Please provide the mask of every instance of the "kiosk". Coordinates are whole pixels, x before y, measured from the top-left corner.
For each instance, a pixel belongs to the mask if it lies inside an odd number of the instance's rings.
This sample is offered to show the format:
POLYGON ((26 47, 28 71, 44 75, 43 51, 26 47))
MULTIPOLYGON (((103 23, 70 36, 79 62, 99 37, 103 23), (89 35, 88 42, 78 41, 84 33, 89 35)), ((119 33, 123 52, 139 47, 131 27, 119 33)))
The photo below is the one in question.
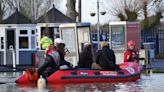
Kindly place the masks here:
POLYGON ((38 52, 36 53, 35 62, 37 62, 39 66, 43 64, 44 60, 44 55, 45 51, 41 49, 40 40, 43 34, 47 33, 51 35, 51 39, 54 40, 55 38, 59 38, 59 37, 63 39, 66 45, 66 57, 65 59, 70 62, 75 66, 76 66, 78 61, 79 61, 79 54, 82 50, 84 45, 84 43, 91 43, 91 36, 90 27, 90 23, 66 23, 60 24, 52 23, 48 23, 46 24, 41 24, 37 25, 37 44, 38 52), (52 30, 45 30, 46 28, 50 29, 52 30))
POLYGON ((141 32, 140 23, 138 22, 132 22, 122 21, 120 22, 110 22, 109 25, 109 41, 111 49, 113 49, 115 51, 116 59, 116 63, 118 64, 123 63, 124 57, 124 52, 127 48, 127 43, 130 39, 131 40, 135 41, 136 45, 135 49, 138 51, 140 50, 141 46, 140 47, 141 43, 141 34, 140 36, 141 32))
POLYGON ((37 46, 38 50, 42 50, 40 42, 41 38, 45 35, 48 35, 54 42, 54 39, 59 37, 59 25, 61 24, 55 23, 38 23, 36 27, 37 29, 37 33, 36 31, 37 37, 37 46))
POLYGON ((52 40, 53 42, 54 40, 54 39, 59 37, 60 36, 59 31, 59 25, 61 24, 57 23, 38 23, 36 27, 37 28, 36 32, 37 44, 37 52, 35 54, 35 60, 34 58, 36 66, 41 66, 45 60, 44 58, 44 54, 45 52, 41 47, 41 42, 40 42, 42 37, 45 35, 48 35, 52 40))
POLYGON ((1 32, 0 37, 0 65, 12 65, 13 63, 13 59, 15 59, 16 63, 16 65, 27 65, 32 64, 32 54, 36 52, 36 37, 35 39, 36 24, 1 24, 0 27, 1 32), (16 54, 14 55, 13 56, 13 51, 16 54), (13 57, 14 56, 16 57, 13 57))
POLYGON ((75 66, 76 66, 79 60, 79 54, 82 50, 85 43, 91 43, 91 38, 90 23, 68 23, 66 24, 62 24, 59 26, 60 32, 60 36, 64 41, 66 45, 66 49, 67 48, 69 53, 66 54, 66 58, 65 59, 70 62, 75 66))

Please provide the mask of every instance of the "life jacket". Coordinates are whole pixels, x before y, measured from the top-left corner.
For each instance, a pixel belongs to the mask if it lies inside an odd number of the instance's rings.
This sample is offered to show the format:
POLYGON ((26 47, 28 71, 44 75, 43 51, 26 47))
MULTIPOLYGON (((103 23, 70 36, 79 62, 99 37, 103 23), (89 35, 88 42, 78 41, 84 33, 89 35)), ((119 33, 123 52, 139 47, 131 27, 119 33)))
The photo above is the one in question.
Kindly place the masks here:
POLYGON ((65 53, 60 50, 57 50, 60 56, 61 63, 63 60, 64 62, 64 59, 65 53))
POLYGON ((39 77, 38 74, 38 72, 33 68, 28 69, 26 72, 25 70, 25 74, 28 78, 28 80, 33 81, 37 81, 39 77))
POLYGON ((52 57, 56 65, 58 66, 60 62, 60 54, 58 53, 59 52, 53 49, 52 49, 48 51, 47 54, 48 55, 52 57))
POLYGON ((47 51, 45 53, 47 56, 49 53, 53 53, 51 52, 57 49, 56 48, 52 43, 50 46, 49 44, 47 51))
POLYGON ((133 50, 126 50, 124 54, 124 62, 130 62, 135 61, 135 57, 138 56, 136 52, 133 50), (127 61, 127 58, 129 55, 129 59, 127 61))

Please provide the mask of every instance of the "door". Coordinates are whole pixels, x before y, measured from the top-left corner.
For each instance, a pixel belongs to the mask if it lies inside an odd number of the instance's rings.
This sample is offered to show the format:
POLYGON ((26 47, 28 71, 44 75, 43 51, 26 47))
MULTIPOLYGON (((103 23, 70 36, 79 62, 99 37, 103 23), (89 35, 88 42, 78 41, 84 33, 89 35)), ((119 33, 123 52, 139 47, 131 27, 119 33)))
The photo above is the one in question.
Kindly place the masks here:
POLYGON ((77 41, 77 35, 76 31, 75 26, 69 27, 67 27, 67 25, 63 27, 60 27, 60 33, 61 37, 65 43, 66 44, 67 52, 68 52, 70 53, 66 53, 66 58, 65 56, 66 61, 70 62, 71 63, 75 66, 77 66, 78 59, 79 57, 78 50, 77 46, 78 48, 77 44, 78 46, 77 41))
POLYGON ((14 51, 16 46, 15 41, 15 29, 7 29, 6 32, 6 63, 7 65, 11 65, 13 62, 13 56, 12 58, 13 53, 12 48, 14 51))
MULTIPOLYGON (((41 27, 41 38, 45 35, 49 37, 49 39, 50 37, 53 42, 54 40, 54 27, 41 27)), ((42 50, 42 45, 41 48, 42 50)), ((40 45, 41 45, 41 44, 40 43, 40 45)))
POLYGON ((79 50, 79 52, 83 52, 82 51, 84 48, 84 44, 87 43, 91 43, 91 38, 90 27, 79 27, 77 28, 78 36, 78 40, 79 46, 78 44, 79 48, 78 46, 79 50))

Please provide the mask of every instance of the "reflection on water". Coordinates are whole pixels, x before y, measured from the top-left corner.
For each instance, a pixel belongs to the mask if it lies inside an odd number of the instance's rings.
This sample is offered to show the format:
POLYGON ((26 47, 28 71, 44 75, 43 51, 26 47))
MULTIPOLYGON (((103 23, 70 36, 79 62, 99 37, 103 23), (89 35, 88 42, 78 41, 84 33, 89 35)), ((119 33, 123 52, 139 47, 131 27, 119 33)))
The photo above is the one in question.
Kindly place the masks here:
POLYGON ((0 73, 0 92, 163 92, 164 86, 163 87, 164 83, 163 77, 164 79, 164 75, 163 73, 157 74, 153 74, 148 76, 146 75, 142 75, 141 79, 138 80, 134 82, 116 83, 100 83, 94 84, 90 83, 82 84, 67 84, 63 85, 61 84, 47 85, 47 88, 42 90, 38 90, 36 86, 36 84, 28 85, 18 85, 15 83, 13 82, 15 81, 17 77, 21 75, 21 73, 0 73))
POLYGON ((50 91, 54 91, 53 92, 55 91, 62 92, 78 92, 76 91, 81 92, 101 92, 113 90, 117 90, 114 88, 116 88, 114 83, 99 83, 95 84, 90 83, 86 84, 73 84, 59 85, 48 85, 48 89, 49 87, 50 91))

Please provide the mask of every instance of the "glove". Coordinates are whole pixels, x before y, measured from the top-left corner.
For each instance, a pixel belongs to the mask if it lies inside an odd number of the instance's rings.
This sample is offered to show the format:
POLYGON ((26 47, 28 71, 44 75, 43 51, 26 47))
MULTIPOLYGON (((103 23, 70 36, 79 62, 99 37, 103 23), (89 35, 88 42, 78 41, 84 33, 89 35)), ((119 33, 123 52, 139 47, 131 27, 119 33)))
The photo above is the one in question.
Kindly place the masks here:
POLYGON ((70 68, 66 65, 62 65, 58 68, 61 70, 69 69, 70 68))

